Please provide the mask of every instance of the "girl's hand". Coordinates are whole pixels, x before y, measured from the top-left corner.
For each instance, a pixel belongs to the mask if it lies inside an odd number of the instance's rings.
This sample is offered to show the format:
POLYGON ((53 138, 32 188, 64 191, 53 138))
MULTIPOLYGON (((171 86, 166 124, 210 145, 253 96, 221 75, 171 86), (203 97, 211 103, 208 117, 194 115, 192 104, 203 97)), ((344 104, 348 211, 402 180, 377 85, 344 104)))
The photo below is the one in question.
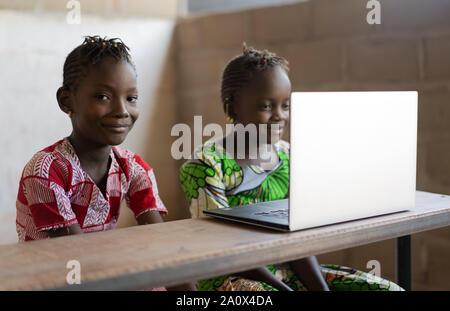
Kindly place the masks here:
POLYGON ((56 229, 51 229, 46 231, 51 239, 52 238, 63 236, 78 234, 82 234, 83 232, 79 225, 78 224, 74 224, 69 227, 65 227, 56 229))

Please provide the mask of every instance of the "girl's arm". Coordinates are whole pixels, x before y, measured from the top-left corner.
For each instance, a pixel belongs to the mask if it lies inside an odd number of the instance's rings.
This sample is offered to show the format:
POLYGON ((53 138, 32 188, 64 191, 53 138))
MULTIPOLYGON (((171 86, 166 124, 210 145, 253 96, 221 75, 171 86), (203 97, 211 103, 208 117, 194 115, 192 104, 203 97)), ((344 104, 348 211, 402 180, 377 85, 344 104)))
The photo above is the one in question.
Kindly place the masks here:
POLYGON ((148 211, 144 212, 136 218, 138 225, 144 225, 149 224, 160 223, 164 222, 161 216, 159 211, 155 210, 150 210, 152 211, 148 211))
MULTIPOLYGON (((65 227, 56 229, 47 230, 48 235, 52 238, 63 236, 83 233, 83 232, 78 224, 74 224, 69 227, 65 227)), ((137 223, 140 225, 159 223, 164 222, 159 212, 155 210, 156 211, 148 211, 141 214, 137 219, 137 223)))

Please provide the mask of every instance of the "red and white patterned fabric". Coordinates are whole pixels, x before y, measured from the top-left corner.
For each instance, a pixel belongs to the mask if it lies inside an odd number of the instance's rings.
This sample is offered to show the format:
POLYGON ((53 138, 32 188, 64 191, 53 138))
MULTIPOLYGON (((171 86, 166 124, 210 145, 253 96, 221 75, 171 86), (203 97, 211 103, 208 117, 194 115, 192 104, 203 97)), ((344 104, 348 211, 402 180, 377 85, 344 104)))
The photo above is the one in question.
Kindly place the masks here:
POLYGON ((167 214, 167 210, 159 197, 156 181, 153 171, 141 157, 125 149, 113 146, 110 153, 111 163, 107 178, 106 199, 97 186, 83 169, 73 147, 67 137, 35 154, 25 167, 21 177, 16 205, 17 216, 16 226, 19 242, 48 238, 47 230, 70 226, 77 223, 84 232, 102 231, 114 228, 118 219, 121 200, 125 199, 136 217, 148 210, 157 210, 163 215, 167 214))

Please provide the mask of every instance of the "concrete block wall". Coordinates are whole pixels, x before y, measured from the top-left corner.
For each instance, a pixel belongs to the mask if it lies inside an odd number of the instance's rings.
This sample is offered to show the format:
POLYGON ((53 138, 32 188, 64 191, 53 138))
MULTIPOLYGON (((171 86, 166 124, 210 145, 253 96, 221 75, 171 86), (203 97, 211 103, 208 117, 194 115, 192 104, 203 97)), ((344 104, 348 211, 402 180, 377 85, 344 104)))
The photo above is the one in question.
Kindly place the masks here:
MULTIPOLYGON (((201 115, 204 123, 225 123, 220 97, 220 82, 222 72, 226 64, 232 57, 241 53, 243 42, 260 49, 268 49, 288 59, 293 90, 300 91, 353 90, 417 90, 419 94, 417 189, 450 195, 450 0, 381 0, 381 25, 369 25, 366 21, 368 10, 364 0, 312 0, 308 2, 229 13, 198 16, 180 19, 175 32, 176 48, 176 75, 178 115, 180 122, 192 125, 194 115, 201 115)), ((447 280, 450 276, 449 260, 450 230, 446 228, 413 235, 413 289, 450 289, 447 280)), ((394 280, 394 242, 391 240, 319 256, 320 262, 341 264, 369 271, 366 265, 369 260, 380 260, 382 276, 394 280)))

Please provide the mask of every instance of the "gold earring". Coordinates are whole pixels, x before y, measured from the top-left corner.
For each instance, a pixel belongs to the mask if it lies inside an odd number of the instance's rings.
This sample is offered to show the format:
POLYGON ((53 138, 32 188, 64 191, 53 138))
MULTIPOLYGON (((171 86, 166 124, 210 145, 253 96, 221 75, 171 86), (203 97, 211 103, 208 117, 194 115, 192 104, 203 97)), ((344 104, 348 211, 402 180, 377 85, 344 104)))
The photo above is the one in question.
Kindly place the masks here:
POLYGON ((72 118, 72 111, 69 111, 68 114, 69 118, 72 118))
POLYGON ((225 108, 226 116, 226 120, 230 123, 234 123, 235 119, 234 121, 234 118, 230 116, 229 111, 229 103, 226 103, 225 108))

